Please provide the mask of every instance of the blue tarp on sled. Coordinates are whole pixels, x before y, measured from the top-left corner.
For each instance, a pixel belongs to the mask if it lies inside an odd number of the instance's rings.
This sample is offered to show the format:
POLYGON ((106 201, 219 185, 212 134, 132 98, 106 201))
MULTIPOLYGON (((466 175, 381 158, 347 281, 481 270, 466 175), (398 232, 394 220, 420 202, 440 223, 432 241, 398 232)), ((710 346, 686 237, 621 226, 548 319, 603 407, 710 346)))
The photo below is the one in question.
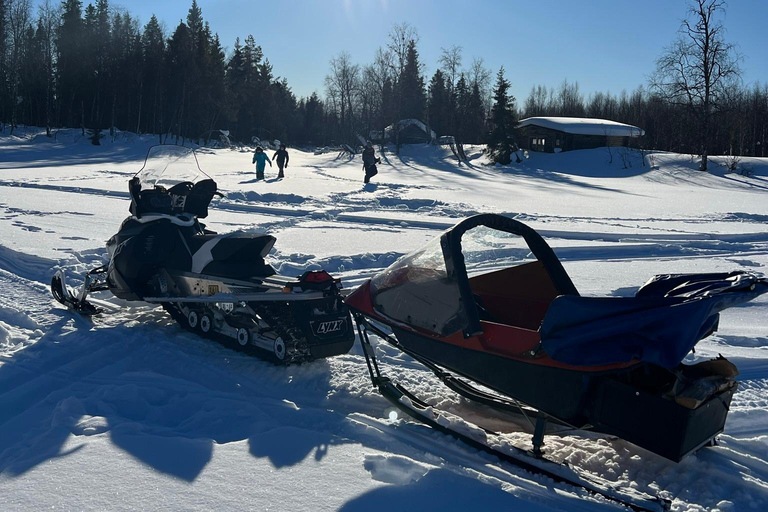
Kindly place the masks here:
POLYGON ((542 347, 551 358, 564 363, 582 366, 593 366, 638 360, 653 363, 668 369, 675 368, 698 342, 718 327, 719 311, 752 299, 768 290, 767 282, 751 274, 737 272, 728 274, 709 274, 657 276, 639 290, 634 298, 594 298, 571 295, 560 296, 551 303, 540 329, 542 347))

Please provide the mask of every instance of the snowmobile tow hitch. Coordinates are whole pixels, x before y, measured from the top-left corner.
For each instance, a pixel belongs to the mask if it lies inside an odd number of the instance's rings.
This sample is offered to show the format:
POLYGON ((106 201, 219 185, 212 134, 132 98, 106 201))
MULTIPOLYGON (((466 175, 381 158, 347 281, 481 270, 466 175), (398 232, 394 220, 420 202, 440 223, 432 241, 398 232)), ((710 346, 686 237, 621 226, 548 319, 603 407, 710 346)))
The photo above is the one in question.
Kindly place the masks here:
MULTIPOLYGON (((373 385, 385 398, 405 414, 445 434, 452 436, 473 448, 487 453, 533 474, 549 478, 556 482, 580 488, 636 511, 668 511, 671 507, 671 500, 632 489, 617 488, 610 482, 591 475, 581 475, 567 465, 545 459, 542 454, 543 438, 548 421, 566 427, 570 426, 535 410, 528 408, 517 402, 487 393, 452 375, 433 363, 407 350, 391 335, 385 332, 359 313, 354 313, 360 341, 373 385), (446 425, 444 420, 447 415, 420 399, 401 385, 382 375, 368 331, 373 333, 428 368, 453 391, 471 400, 503 411, 521 414, 532 423, 535 418, 533 448, 530 452, 516 447, 506 447, 503 452, 467 434, 462 433, 446 425)), ((500 436, 496 432, 480 427, 487 435, 500 436)))

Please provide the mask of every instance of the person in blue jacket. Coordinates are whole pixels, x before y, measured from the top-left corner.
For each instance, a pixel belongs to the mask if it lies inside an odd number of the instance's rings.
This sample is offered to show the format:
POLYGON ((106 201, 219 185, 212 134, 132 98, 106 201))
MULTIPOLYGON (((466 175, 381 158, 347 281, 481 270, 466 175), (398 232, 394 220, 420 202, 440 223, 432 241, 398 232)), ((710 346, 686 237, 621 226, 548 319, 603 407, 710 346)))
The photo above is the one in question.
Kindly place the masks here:
POLYGON ((264 172, 266 164, 268 162, 271 168, 272 164, 267 154, 263 150, 262 146, 258 146, 255 151, 252 162, 256 164, 257 180, 261 180, 264 179, 264 172))

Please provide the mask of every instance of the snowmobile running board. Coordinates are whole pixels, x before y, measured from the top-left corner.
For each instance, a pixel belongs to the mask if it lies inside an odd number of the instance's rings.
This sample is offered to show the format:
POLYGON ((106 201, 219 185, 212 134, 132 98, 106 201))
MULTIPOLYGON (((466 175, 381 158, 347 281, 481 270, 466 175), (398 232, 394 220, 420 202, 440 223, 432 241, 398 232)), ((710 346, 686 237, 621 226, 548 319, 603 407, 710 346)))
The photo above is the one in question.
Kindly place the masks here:
POLYGON ((221 293, 213 295, 190 296, 180 297, 144 297, 143 301, 151 303, 226 303, 249 302, 271 302, 278 299, 282 302, 304 301, 321 299, 323 296, 322 292, 314 292, 297 294, 277 292, 262 292, 264 293, 242 294, 227 294, 221 293))
MULTIPOLYGON (((566 465, 545 459, 541 455, 540 449, 546 421, 551 418, 529 409, 521 409, 524 415, 532 415, 537 418, 534 436, 534 449, 531 453, 515 447, 508 447, 508 451, 497 450, 489 445, 451 428, 440 421, 441 415, 439 411, 410 392, 401 385, 382 375, 372 346, 368 336, 368 330, 428 367, 447 385, 459 394, 470 398, 476 393, 487 396, 486 401, 477 400, 482 403, 505 410, 518 405, 479 391, 472 386, 443 372, 439 368, 406 350, 392 337, 368 321, 366 317, 356 312, 355 319, 357 324, 360 341, 373 385, 386 399, 408 416, 458 440, 473 448, 487 453, 496 457, 502 461, 518 467, 532 474, 544 476, 556 482, 580 488, 639 512, 657 512, 670 510, 671 506, 670 500, 631 489, 613 489, 611 483, 593 476, 587 477, 580 475, 566 465), (455 387, 448 384, 451 379, 462 383, 455 387), (467 390, 466 394, 458 389, 467 390)), ((482 427, 476 427, 491 435, 499 435, 482 427)))

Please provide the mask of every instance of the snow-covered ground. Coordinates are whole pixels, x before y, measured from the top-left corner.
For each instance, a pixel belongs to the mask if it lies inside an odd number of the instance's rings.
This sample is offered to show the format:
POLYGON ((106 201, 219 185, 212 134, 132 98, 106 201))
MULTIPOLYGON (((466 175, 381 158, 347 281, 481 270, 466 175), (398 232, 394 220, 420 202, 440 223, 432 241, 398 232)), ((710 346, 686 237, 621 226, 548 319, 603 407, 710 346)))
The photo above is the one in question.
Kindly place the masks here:
MULTIPOLYGON (((372 389, 358 344, 348 356, 280 369, 183 332, 157 307, 128 305, 101 294, 115 305, 113 313, 88 320, 76 317, 52 301, 46 286, 58 265, 86 269, 104 259, 104 244, 128 213, 127 179, 138 170, 154 138, 123 135, 96 148, 72 131, 60 131, 57 143, 31 131, 24 137, 0 137, 0 510, 413 510, 417 509, 616 510, 617 506, 503 464, 423 426, 395 417, 389 404, 372 389)), ((279 272, 292 275, 322 267, 340 276, 349 289, 464 217, 479 212, 505 213, 533 226, 547 238, 584 295, 630 295, 653 274, 744 269, 764 272, 768 264, 768 159, 742 159, 752 175, 727 172, 716 156, 710 173, 700 173, 690 156, 657 152, 641 157, 603 149, 556 154, 533 154, 521 164, 490 166, 478 148, 468 148, 470 163, 459 165, 447 149, 410 145, 399 156, 386 151, 373 184, 363 186, 360 157, 292 150, 286 180, 276 181, 276 169, 267 169, 267 181, 256 183, 248 150, 200 149, 200 166, 217 181, 225 197, 215 201, 206 223, 211 229, 268 231, 279 239, 269 259, 279 272)), ((722 354, 740 366, 741 383, 719 446, 702 450, 677 465, 622 441, 580 432, 547 440, 546 455, 624 486, 667 494, 676 510, 766 510, 768 506, 768 298, 723 313, 719 332, 698 345, 694 358, 722 354)), ((430 374, 392 350, 379 345, 388 370, 440 407, 505 433, 496 443, 528 446, 530 430, 487 415, 440 386, 430 374)))

